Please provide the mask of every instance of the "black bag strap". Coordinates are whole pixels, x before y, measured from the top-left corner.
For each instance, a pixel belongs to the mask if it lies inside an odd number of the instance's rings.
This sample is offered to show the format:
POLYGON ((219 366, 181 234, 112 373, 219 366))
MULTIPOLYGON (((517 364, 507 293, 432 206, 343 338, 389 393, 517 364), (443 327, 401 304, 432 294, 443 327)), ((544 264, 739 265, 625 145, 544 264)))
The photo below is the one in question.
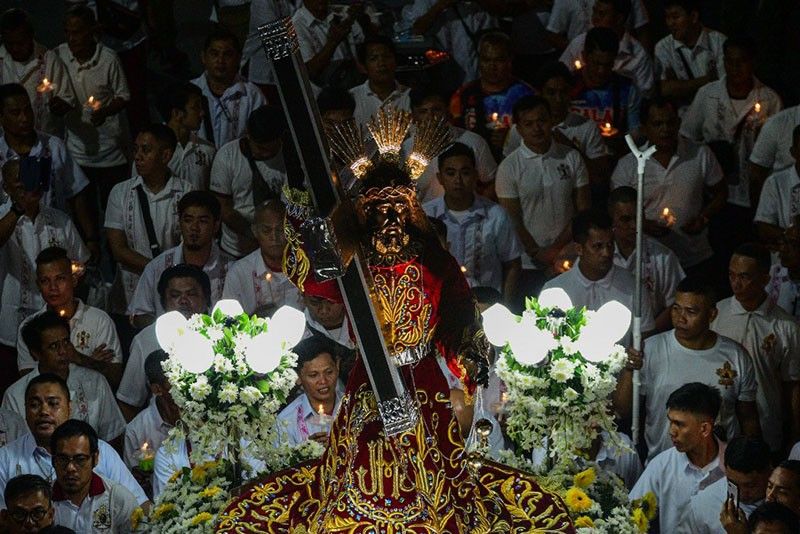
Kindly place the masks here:
POLYGON ((247 143, 246 139, 241 138, 239 143, 241 151, 247 160, 251 170, 251 174, 252 190, 254 206, 259 206, 265 201, 271 198, 278 198, 279 196, 266 181, 258 168, 247 143))
POLYGON ((687 73, 688 79, 691 80, 695 79, 695 76, 690 64, 683 52, 684 48, 680 48, 676 51, 687 73))
POLYGON ((151 254, 153 259, 161 253, 161 249, 157 239, 155 230, 149 207, 149 202, 142 185, 142 183, 135 187, 140 205, 140 209, 143 217, 146 231, 150 245, 151 254))

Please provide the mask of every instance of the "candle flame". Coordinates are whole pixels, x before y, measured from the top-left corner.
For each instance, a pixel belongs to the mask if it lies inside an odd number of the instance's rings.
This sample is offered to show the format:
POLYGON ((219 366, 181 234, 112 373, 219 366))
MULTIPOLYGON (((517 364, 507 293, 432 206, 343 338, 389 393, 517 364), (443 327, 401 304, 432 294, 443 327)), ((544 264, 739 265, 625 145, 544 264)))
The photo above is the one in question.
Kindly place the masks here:
POLYGON ((564 260, 562 264, 562 266, 565 270, 569 270, 571 267, 571 262, 568 260, 564 260))
POLYGON ((497 112, 493 113, 492 112, 491 118, 492 116, 492 121, 496 122, 497 121, 498 121, 499 116, 497 112))
POLYGON ((466 273, 467 272, 467 268, 466 267, 462 265, 460 268, 460 269, 462 273, 466 273))
POLYGON ((265 278, 267 282, 270 282, 272 278, 272 273, 266 273, 266 274, 265 278))
POLYGON ((45 77, 45 79, 44 77, 42 83, 46 86, 50 84, 49 80, 45 77))
POLYGON ((502 391, 504 392, 501 392, 501 401, 502 403, 506 403, 508 400, 508 394, 506 391, 502 391))
POLYGON ((670 212, 669 208, 667 207, 665 207, 662 212, 662 216, 665 217, 669 216, 670 212))
POLYGON ((580 70, 582 67, 583 66, 581 61, 578 59, 577 58, 574 62, 574 65, 577 70, 580 70))
POLYGON ((760 113, 761 109, 761 105, 760 102, 756 102, 754 107, 754 111, 757 113, 760 113))
POLYGON ((141 447, 141 451, 147 451, 148 447, 149 447, 149 443, 148 442, 144 442, 141 447))
POLYGON ((58 312, 60 317, 65 317, 66 313, 67 312, 63 309, 58 312))
POLYGON ((612 127, 610 122, 606 122, 604 126, 605 129, 610 130, 611 128, 612 127))

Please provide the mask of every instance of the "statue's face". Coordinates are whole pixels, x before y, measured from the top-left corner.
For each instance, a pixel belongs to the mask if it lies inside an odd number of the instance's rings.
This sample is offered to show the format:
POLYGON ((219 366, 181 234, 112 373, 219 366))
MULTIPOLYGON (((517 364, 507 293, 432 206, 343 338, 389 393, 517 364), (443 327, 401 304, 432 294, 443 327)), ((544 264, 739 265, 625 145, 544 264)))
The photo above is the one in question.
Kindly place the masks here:
POLYGON ((377 252, 384 254, 395 254, 401 251, 409 242, 408 226, 411 218, 411 207, 406 199, 396 197, 377 199, 366 203, 364 207, 367 228, 377 252))

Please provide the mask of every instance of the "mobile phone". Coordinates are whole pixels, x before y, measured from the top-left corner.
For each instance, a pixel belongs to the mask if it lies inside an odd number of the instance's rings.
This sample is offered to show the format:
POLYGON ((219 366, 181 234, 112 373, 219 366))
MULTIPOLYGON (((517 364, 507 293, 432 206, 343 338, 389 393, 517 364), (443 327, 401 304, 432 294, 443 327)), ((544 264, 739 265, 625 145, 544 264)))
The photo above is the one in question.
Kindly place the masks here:
POLYGON ((727 497, 734 502, 737 509, 739 508, 739 489, 736 483, 728 479, 727 482, 727 497))

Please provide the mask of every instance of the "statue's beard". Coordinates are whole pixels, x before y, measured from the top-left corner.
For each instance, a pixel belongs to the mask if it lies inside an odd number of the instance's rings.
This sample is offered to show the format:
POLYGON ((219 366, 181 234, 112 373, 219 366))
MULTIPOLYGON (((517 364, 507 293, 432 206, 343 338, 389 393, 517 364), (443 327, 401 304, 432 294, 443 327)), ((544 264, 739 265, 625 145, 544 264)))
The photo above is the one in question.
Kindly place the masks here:
POLYGON ((372 235, 372 243, 376 251, 382 255, 387 255, 398 254, 404 250, 408 245, 410 241, 410 237, 408 233, 404 232, 398 232, 380 231, 372 235))

